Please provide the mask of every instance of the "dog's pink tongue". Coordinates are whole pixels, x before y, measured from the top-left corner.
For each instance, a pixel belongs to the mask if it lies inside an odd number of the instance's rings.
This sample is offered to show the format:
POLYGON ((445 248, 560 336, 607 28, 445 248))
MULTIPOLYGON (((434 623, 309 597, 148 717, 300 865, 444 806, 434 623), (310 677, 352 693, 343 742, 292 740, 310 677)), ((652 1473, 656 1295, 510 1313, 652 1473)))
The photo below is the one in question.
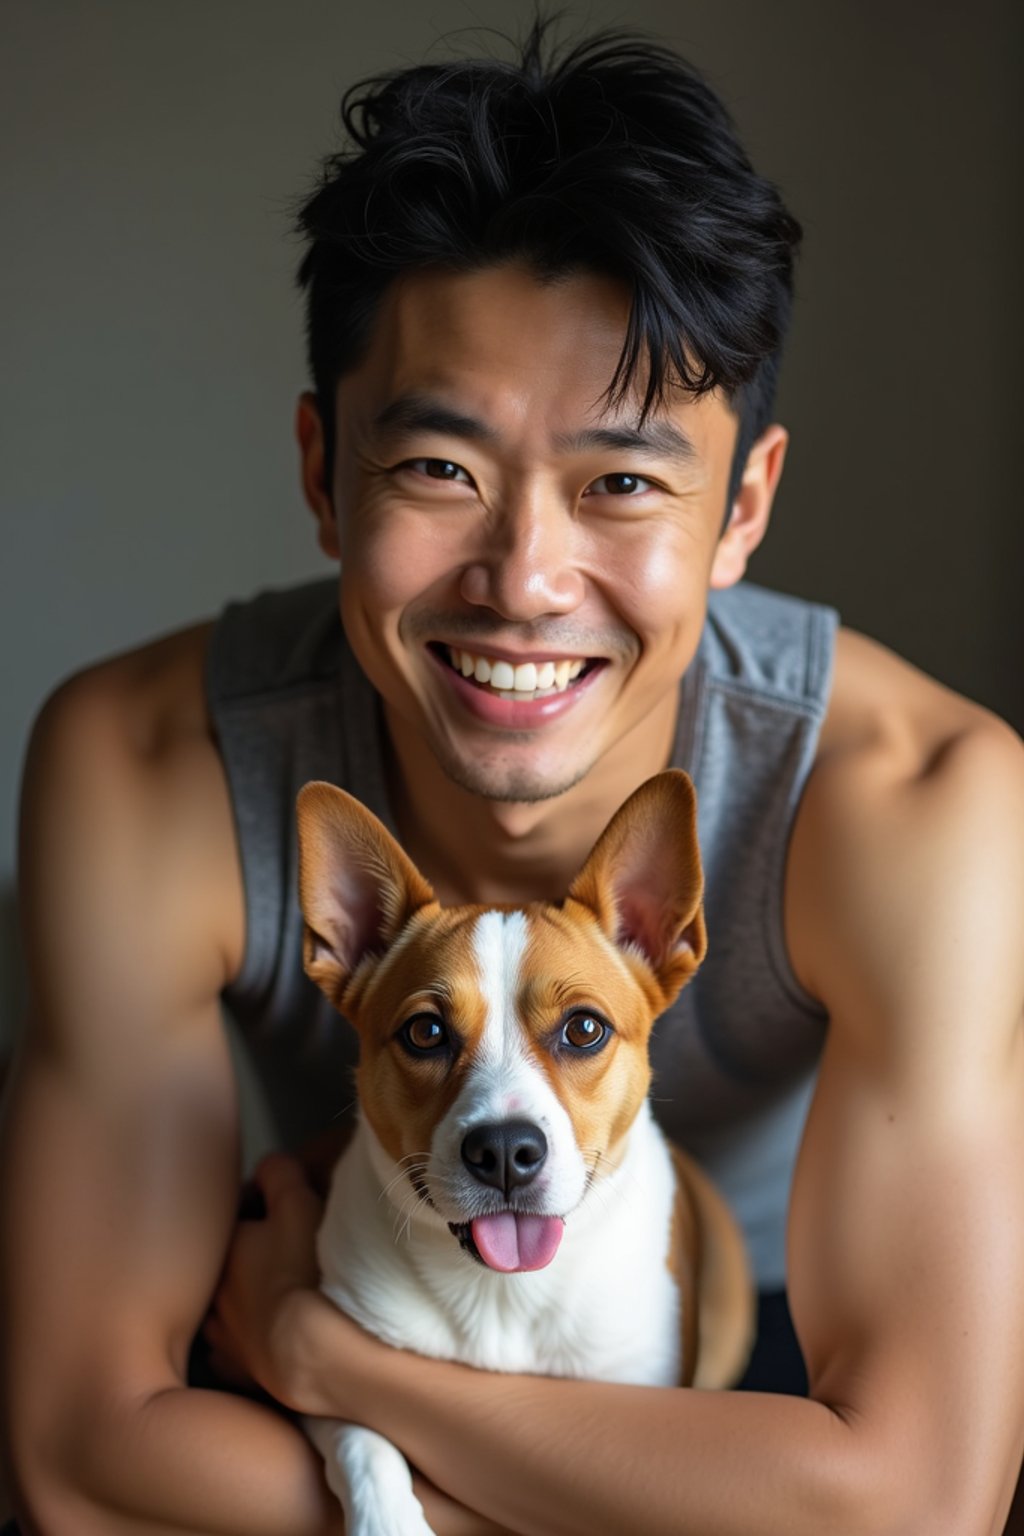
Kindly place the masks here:
POLYGON ((564 1231, 564 1221, 560 1218, 523 1214, 507 1211, 474 1219, 471 1224, 472 1236, 478 1252, 488 1267, 504 1273, 535 1271, 547 1266, 555 1256, 564 1231))

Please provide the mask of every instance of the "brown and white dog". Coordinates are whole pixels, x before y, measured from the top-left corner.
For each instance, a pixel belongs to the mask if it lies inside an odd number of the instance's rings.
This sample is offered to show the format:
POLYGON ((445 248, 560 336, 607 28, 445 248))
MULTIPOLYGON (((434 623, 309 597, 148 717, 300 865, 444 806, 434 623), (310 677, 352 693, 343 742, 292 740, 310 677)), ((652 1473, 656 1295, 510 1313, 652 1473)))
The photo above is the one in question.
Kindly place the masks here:
MULTIPOLYGON (((667 1144, 650 1114, 648 1041, 652 1024, 696 970, 706 949, 694 792, 687 775, 673 770, 648 781, 617 811, 561 904, 538 902, 520 909, 445 908, 393 838, 361 804, 329 784, 309 783, 299 795, 300 884, 307 972, 359 1032, 359 1125, 336 1170, 318 1242, 324 1292, 347 1314, 393 1345, 495 1371, 538 1373, 660 1385, 729 1386, 743 1369, 752 1334, 753 1298, 742 1240, 724 1203, 691 1160, 667 1144)), ((344 1508, 349 1536, 427 1536, 429 1532, 403 1457, 388 1441, 361 1427, 320 1420, 307 1424, 344 1508)))

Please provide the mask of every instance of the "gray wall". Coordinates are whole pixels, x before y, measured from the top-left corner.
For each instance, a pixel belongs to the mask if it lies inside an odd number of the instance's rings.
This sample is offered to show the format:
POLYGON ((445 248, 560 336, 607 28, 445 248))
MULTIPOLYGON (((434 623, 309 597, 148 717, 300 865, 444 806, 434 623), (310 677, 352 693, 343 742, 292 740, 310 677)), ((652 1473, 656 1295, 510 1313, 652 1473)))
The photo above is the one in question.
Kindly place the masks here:
MULTIPOLYGON (((361 73, 417 60, 448 30, 484 22, 516 31, 533 9, 525 0, 383 0, 375 6, 304 0, 7 0, 0 11, 2 357, 0 435, 0 1025, 16 1016, 16 965, 12 907, 17 777, 33 710, 57 679, 90 660, 215 611, 226 598, 322 569, 297 488, 290 424, 294 395, 305 384, 287 207, 333 139, 339 88, 361 73)), ((879 0, 637 0, 630 8, 595 2, 576 11, 583 23, 628 22, 655 30, 703 64, 730 103, 759 166, 780 181, 807 229, 806 261, 780 413, 795 435, 775 530, 753 573, 763 581, 837 603, 846 617, 946 680, 1024 724, 1018 591, 1023 552, 1017 504, 1017 418, 1021 408, 1018 232, 1021 182, 1020 44, 1015 1, 879 0)))

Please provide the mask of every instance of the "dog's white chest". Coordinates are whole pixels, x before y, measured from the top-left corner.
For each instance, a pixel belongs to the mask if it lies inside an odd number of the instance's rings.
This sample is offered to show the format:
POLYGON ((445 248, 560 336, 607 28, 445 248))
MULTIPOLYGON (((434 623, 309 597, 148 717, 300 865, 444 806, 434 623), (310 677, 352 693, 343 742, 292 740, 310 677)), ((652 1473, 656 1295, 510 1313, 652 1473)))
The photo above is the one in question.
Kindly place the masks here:
POLYGON ((667 1265, 675 1182, 667 1149, 646 1113, 634 1125, 624 1166, 592 1190, 583 1209, 570 1218, 561 1248, 548 1268, 527 1274, 498 1274, 472 1261, 446 1230, 419 1220, 407 1221, 380 1192, 368 1140, 373 1134, 363 1125, 338 1168, 318 1242, 325 1293, 363 1326, 394 1345, 485 1369, 669 1385, 679 1382, 681 1333, 678 1290, 667 1265))

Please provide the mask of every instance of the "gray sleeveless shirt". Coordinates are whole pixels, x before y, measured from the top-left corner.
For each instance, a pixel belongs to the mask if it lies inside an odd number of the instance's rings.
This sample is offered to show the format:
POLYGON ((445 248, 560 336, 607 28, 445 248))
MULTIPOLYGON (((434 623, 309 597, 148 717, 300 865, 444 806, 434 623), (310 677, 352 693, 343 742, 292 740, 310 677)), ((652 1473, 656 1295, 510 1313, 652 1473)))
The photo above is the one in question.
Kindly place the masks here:
MULTIPOLYGON (((837 616, 827 609, 745 585, 712 594, 700 648, 683 681, 672 764, 687 769, 697 785, 710 952, 697 977, 655 1027, 653 1106, 668 1135, 698 1156, 732 1203, 744 1227, 761 1288, 778 1288, 785 1280, 785 1221, 791 1176, 826 1026, 825 1013, 797 982, 787 957, 782 918, 784 867, 794 814, 811 765, 830 686, 837 616)), ((207 658, 207 700, 230 786, 245 886, 246 946, 242 968, 223 1001, 237 1021, 283 1144, 294 1145, 352 1110, 356 1038, 302 971, 294 803, 301 784, 318 778, 341 784, 395 831, 387 799, 379 700, 347 647, 337 611, 337 582, 331 579, 229 605, 213 630, 207 658)))

